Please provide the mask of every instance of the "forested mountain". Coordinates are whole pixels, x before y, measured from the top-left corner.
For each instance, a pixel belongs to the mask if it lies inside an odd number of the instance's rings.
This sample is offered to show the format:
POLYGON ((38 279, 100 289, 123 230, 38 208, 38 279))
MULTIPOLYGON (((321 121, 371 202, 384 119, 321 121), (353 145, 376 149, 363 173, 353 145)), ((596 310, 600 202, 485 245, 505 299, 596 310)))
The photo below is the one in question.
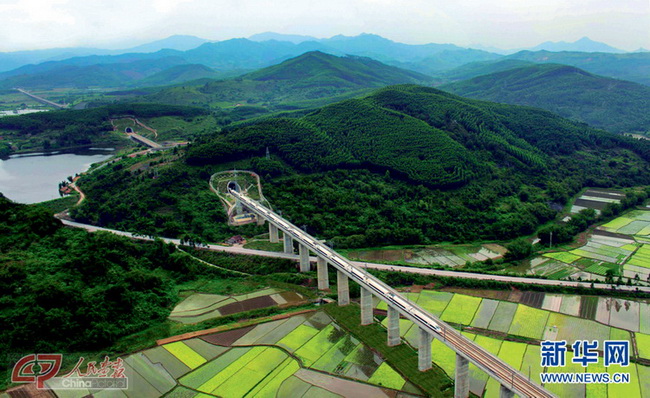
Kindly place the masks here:
POLYGON ((529 49, 531 51, 543 51, 541 50, 556 52, 566 51, 581 52, 592 52, 615 53, 625 53, 625 51, 615 48, 604 43, 591 40, 587 37, 584 37, 574 42, 567 42, 563 41, 555 42, 547 41, 529 49))
POLYGON ((547 63, 560 64, 574 66, 594 74, 620 79, 626 80, 646 85, 650 85, 650 53, 627 53, 623 54, 601 53, 567 52, 533 51, 522 51, 508 56, 505 58, 520 60, 537 63, 547 63))
POLYGON ((476 77, 472 79, 439 87, 445 90, 467 97, 505 103, 532 106, 549 110, 561 116, 581 121, 596 127, 619 133, 650 132, 650 87, 631 82, 603 77, 589 73, 577 68, 563 65, 545 64, 543 65, 531 65, 476 77))
POLYGON ((470 79, 474 77, 485 75, 526 66, 531 65, 533 62, 524 61, 513 59, 503 59, 494 61, 472 62, 461 66, 435 75, 446 82, 452 82, 462 80, 470 79))
POLYGON ((370 246, 392 243, 423 243, 442 240, 469 241, 480 239, 505 239, 532 233, 535 227, 556 216, 549 203, 562 204, 583 186, 627 186, 650 183, 648 142, 623 137, 574 123, 543 110, 466 99, 435 89, 412 85, 386 87, 365 98, 348 100, 324 107, 298 119, 270 119, 245 126, 231 126, 210 138, 206 137, 191 145, 182 159, 159 168, 153 180, 151 172, 131 171, 126 166, 113 170, 105 168, 82 179, 81 184, 89 199, 72 214, 83 221, 170 236, 193 233, 210 240, 224 239, 213 225, 205 221, 201 201, 208 197, 207 179, 213 172, 228 168, 251 169, 262 175, 266 197, 295 223, 307 225, 309 232, 334 241, 339 247, 370 246), (272 159, 265 159, 267 147, 272 159))
POLYGON ((432 81, 431 77, 410 71, 386 65, 370 58, 353 56, 338 57, 316 51, 307 53, 273 66, 242 76, 242 78, 261 81, 276 80, 291 80, 304 82, 305 85, 322 82, 330 84, 339 81, 343 84, 352 84, 364 87, 372 85, 387 85, 408 82, 417 82, 432 81))
MULTIPOLYGON (((69 88, 108 87, 119 87, 132 85, 143 79, 186 63, 181 57, 166 57, 152 60, 141 60, 130 62, 78 66, 74 65, 60 65, 55 68, 41 72, 17 75, 0 80, 0 88, 9 89, 17 87, 29 89, 48 89, 64 87, 69 88)), ((192 80, 201 75, 188 77, 192 80)))
POLYGON ((157 73, 137 81, 137 86, 163 86, 183 83, 200 79, 216 79, 224 76, 201 64, 183 64, 168 68, 157 73))
POLYGON ((173 87, 133 100, 161 103, 185 105, 221 105, 225 103, 261 106, 258 111, 312 107, 341 100, 343 96, 357 95, 359 91, 400 83, 427 83, 433 81, 430 77, 414 72, 383 64, 370 58, 351 56, 339 57, 315 51, 306 53, 273 66, 250 73, 237 78, 220 81, 202 81, 195 85, 189 83, 179 87, 173 87))

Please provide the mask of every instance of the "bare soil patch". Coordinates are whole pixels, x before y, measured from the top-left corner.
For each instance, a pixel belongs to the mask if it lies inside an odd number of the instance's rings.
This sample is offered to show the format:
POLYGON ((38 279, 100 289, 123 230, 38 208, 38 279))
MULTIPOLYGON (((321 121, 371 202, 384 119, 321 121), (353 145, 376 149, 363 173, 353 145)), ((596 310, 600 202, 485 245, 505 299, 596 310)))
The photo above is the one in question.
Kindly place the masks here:
POLYGON ((236 341, 242 337, 256 326, 249 326, 243 328, 231 330, 219 333, 203 336, 199 337, 203 340, 211 344, 222 346, 230 346, 236 341))
POLYGON ((245 300, 239 302, 228 304, 224 306, 219 308, 219 312, 220 312, 222 316, 225 316, 241 312, 248 311, 256 309, 265 308, 277 305, 277 304, 270 296, 266 295, 267 296, 262 296, 245 300))

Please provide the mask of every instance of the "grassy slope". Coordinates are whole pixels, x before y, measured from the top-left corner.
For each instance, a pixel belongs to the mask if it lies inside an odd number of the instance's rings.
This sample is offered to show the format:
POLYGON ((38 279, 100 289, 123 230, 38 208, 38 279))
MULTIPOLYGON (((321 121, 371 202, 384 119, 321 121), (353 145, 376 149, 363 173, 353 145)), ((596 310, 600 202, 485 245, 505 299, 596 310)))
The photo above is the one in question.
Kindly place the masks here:
POLYGON ((593 126, 606 129, 613 132, 650 132, 650 87, 635 83, 593 75, 577 68, 562 65, 548 64, 527 66, 490 74, 443 86, 442 89, 467 97, 511 104, 532 106, 545 109, 565 117, 585 122, 593 126))

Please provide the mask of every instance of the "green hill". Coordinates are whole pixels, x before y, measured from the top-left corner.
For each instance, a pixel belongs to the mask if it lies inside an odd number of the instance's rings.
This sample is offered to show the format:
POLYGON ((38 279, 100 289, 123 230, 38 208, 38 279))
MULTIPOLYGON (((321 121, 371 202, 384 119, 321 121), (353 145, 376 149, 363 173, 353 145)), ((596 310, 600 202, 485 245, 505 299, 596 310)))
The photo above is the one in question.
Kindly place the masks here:
POLYGON ((140 86, 161 86, 173 84, 177 84, 189 81, 205 78, 218 78, 222 75, 204 65, 196 64, 186 64, 184 65, 177 65, 140 80, 136 83, 140 86))
POLYGON ((470 79, 474 77, 485 75, 526 66, 533 64, 530 62, 511 59, 502 59, 504 60, 477 62, 469 63, 453 69, 437 74, 436 76, 448 82, 470 79))
POLYGON ((258 113, 269 111, 317 107, 368 92, 368 89, 401 83, 426 83, 432 81, 430 77, 414 72, 383 64, 368 58, 348 56, 339 57, 315 51, 306 53, 273 66, 232 79, 219 81, 202 81, 198 84, 187 83, 180 87, 172 87, 144 97, 145 101, 178 105, 207 105, 224 108, 244 105, 260 107, 258 113))
POLYGON ((324 84, 347 86, 352 85, 362 87, 397 84, 407 82, 422 82, 431 81, 432 78, 422 74, 387 65, 369 58, 353 56, 339 57, 317 51, 309 52, 276 65, 253 72, 242 77, 246 79, 262 81, 276 80, 297 81, 307 86, 313 84, 319 85, 324 84))
POLYGON ((107 168, 82 179, 81 184, 89 199, 72 214, 81 220, 115 227, 174 236, 191 233, 213 241, 225 238, 205 216, 203 203, 213 196, 206 188, 207 178, 216 171, 233 168, 254 170, 262 176, 265 195, 277 209, 299 225, 306 225, 311 234, 335 241, 338 247, 349 247, 488 239, 505 239, 532 233, 536 227, 556 216, 551 203, 562 204, 584 186, 630 186, 650 183, 649 143, 576 124, 544 110, 465 99, 436 89, 412 85, 384 87, 366 98, 348 100, 321 108, 301 118, 275 118, 244 126, 233 125, 210 137, 206 136, 194 142, 177 162, 146 171, 128 171, 128 164, 113 171, 107 168))
MULTIPOLYGON (((208 112, 203 109, 194 107, 184 107, 155 104, 130 104, 122 103, 103 107, 81 110, 63 110, 34 113, 17 116, 0 118, 0 134, 3 138, 0 148, 0 154, 7 155, 17 151, 28 151, 57 150, 71 148, 95 146, 123 146, 131 143, 123 133, 113 133, 113 127, 110 122, 111 117, 121 115, 132 115, 148 123, 152 119, 169 119, 179 124, 186 120, 191 121, 203 120, 209 118, 208 112), (8 147, 9 142, 13 148, 8 147)), ((192 135, 195 131, 185 128, 172 139, 186 138, 192 135)), ((170 130, 164 126, 155 125, 161 132, 161 139, 166 134, 162 131, 170 130)))
POLYGON ((554 112, 561 116, 581 121, 600 128, 619 133, 650 132, 650 87, 635 83, 598 76, 570 66, 547 64, 545 65, 532 65, 477 77, 469 80, 453 83, 439 88, 467 97, 505 103, 538 107, 554 112))
POLYGON ((105 87, 121 87, 138 85, 138 81, 166 70, 187 63, 180 57, 164 57, 157 59, 143 59, 129 62, 106 64, 76 65, 69 65, 62 63, 50 63, 56 65, 49 69, 42 67, 40 71, 37 65, 31 71, 29 67, 24 67, 25 73, 9 76, 9 72, 0 77, 0 88, 10 89, 16 87, 35 89, 105 87))
POLYGON ((539 51, 522 51, 505 57, 509 59, 521 60, 536 63, 544 64, 548 63, 568 65, 577 67, 589 72, 603 76, 626 80, 646 85, 650 85, 650 53, 627 53, 623 54, 601 53, 572 52, 566 51, 561 52, 539 51))

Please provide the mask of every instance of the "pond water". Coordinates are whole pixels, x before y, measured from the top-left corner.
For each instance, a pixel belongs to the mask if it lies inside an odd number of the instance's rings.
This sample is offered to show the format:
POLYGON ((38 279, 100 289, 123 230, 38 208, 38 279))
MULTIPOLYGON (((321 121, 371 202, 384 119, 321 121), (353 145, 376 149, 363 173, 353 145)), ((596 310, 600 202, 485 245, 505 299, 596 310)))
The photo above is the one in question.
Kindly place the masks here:
POLYGON ((91 164, 105 160, 111 157, 114 152, 114 148, 91 148, 83 150, 63 153, 59 152, 26 154, 22 155, 13 155, 6 159, 0 159, 0 192, 6 197, 16 202, 30 204, 59 198, 58 184, 69 176, 86 171, 91 164))

